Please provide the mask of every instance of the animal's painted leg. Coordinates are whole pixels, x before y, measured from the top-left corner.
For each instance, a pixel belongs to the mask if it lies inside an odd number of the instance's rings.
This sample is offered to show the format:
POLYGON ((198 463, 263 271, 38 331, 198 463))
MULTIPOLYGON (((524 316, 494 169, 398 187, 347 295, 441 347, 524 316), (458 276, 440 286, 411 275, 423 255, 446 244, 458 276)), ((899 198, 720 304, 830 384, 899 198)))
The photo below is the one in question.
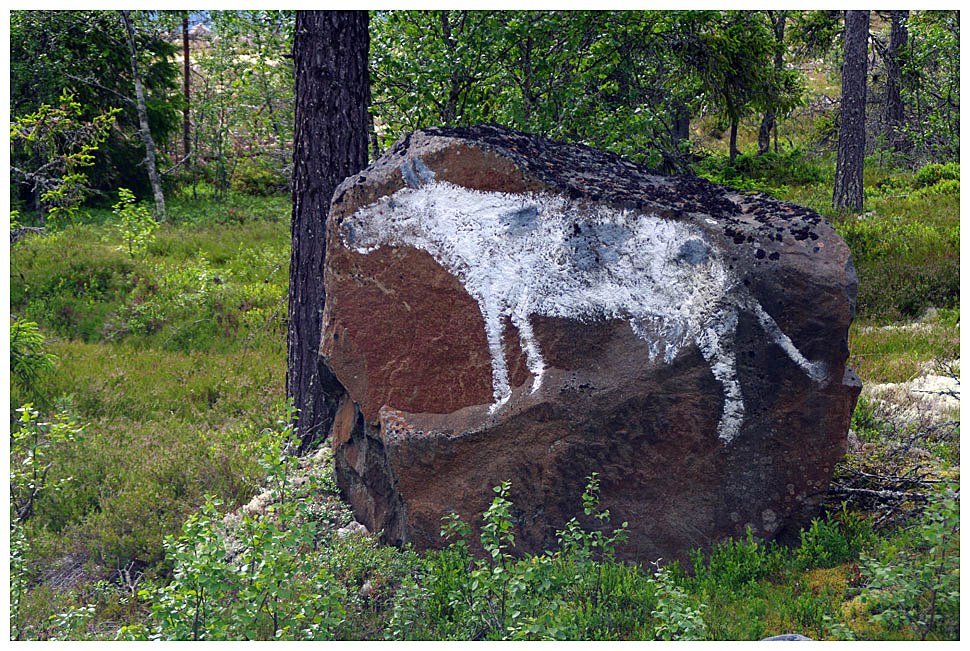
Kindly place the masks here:
POLYGON ((534 393, 541 387, 545 368, 544 362, 530 322, 528 314, 523 314, 513 311, 511 318, 513 324, 519 331, 520 344, 525 353, 527 366, 534 379, 531 391, 534 393))
POLYGON ((824 382, 827 372, 823 363, 819 362, 812 362, 805 358, 787 335, 782 331, 780 327, 755 299, 750 299, 745 306, 754 313, 762 327, 772 340, 781 347, 792 360, 816 383, 824 382))
POLYGON ((491 357, 493 394, 494 401, 488 413, 494 413, 511 397, 511 391, 508 374, 508 370, 502 343, 502 322, 500 310, 483 306, 483 315, 487 340, 491 357))
POLYGON ((721 311, 715 315, 710 326, 704 329, 697 338, 697 342, 706 361, 710 364, 713 375, 722 385, 724 392, 724 403, 721 417, 718 427, 719 438, 727 444, 737 436, 744 421, 745 410, 741 388, 737 374, 736 358, 733 348, 733 340, 738 320, 738 315, 735 309, 721 311))

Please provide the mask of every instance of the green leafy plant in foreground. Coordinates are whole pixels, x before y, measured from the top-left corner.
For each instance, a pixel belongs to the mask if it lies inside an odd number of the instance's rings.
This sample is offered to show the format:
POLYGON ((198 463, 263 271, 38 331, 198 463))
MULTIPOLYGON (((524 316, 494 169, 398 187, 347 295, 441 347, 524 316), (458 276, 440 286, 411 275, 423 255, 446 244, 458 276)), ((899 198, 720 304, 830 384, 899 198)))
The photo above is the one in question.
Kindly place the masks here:
POLYGON ((12 319, 10 325, 10 369, 12 383, 28 394, 32 394, 38 380, 46 373, 53 370, 58 357, 46 350, 45 339, 35 322, 19 319, 12 319))
POLYGON ((861 552, 874 540, 871 525, 867 520, 843 507, 842 511, 836 517, 829 513, 823 518, 813 519, 809 527, 800 532, 800 544, 795 553, 797 563, 802 569, 817 568, 831 568, 845 562, 857 559, 861 552))
POLYGON ((333 488, 319 471, 309 469, 298 483, 293 474, 295 460, 287 450, 294 437, 291 418, 283 417, 278 429, 265 430, 257 448, 261 451, 262 466, 267 472, 268 490, 239 513, 223 515, 220 501, 209 497, 201 511, 188 519, 179 537, 169 536, 164 543, 168 559, 174 566, 172 582, 156 591, 142 590, 141 598, 152 601, 152 627, 137 624, 122 628, 120 636, 127 639, 194 640, 288 639, 293 640, 322 640, 337 637, 345 617, 346 594, 327 563, 321 562, 322 552, 332 544, 327 512, 321 513, 313 498, 333 488))
POLYGON ((658 586, 657 607, 650 613, 656 622, 653 629, 655 639, 667 641, 678 640, 705 640, 707 633, 707 628, 703 618, 704 604, 694 605, 693 601, 685 590, 679 586, 670 568, 656 564, 655 580, 658 586))
POLYGON ((137 203, 133 192, 126 188, 118 188, 119 200, 112 207, 114 213, 118 218, 118 228, 125 242, 128 253, 132 258, 137 253, 144 251, 155 239, 154 232, 159 226, 148 207, 137 203))
POLYGON ((387 639, 491 639, 532 640, 681 638, 699 635, 700 625, 674 624, 662 630, 644 618, 644 613, 696 615, 696 609, 688 610, 676 589, 671 575, 661 571, 652 578, 636 566, 615 562, 615 544, 625 538, 626 523, 609 531, 609 511, 601 508, 599 500, 599 479, 595 472, 589 479, 582 501, 584 514, 598 526, 584 528, 575 517, 557 535, 561 544, 558 551, 514 556, 514 506, 508 497, 510 487, 507 482, 495 487, 495 496, 483 515, 480 539, 483 556, 470 554, 470 527, 455 514, 445 517, 441 535, 451 542, 445 549, 427 553, 414 576, 402 586, 386 633, 387 639), (667 595, 667 601, 658 605, 656 594, 667 595))
POLYGON ((37 502, 45 492, 60 490, 73 480, 69 477, 53 482, 49 481, 49 475, 56 456, 55 451, 58 446, 75 442, 82 434, 83 429, 67 416, 57 416, 50 422, 41 421, 38 413, 29 402, 17 410, 21 415, 11 432, 11 463, 10 480, 11 502, 11 524, 22 524, 34 514, 37 502))
POLYGON ((25 633, 21 605, 27 591, 29 580, 28 564, 31 554, 31 540, 25 524, 34 515, 39 499, 46 494, 62 490, 73 479, 68 477, 53 481, 48 478, 57 456, 56 451, 61 445, 74 443, 81 435, 83 429, 67 417, 58 416, 51 422, 41 422, 39 412, 29 403, 19 408, 20 417, 11 430, 10 453, 10 605, 11 639, 19 639, 25 633))
POLYGON ((910 534, 902 537, 902 545, 886 543, 879 554, 864 556, 861 562, 862 573, 868 582, 861 598, 868 606, 871 620, 895 631, 907 626, 920 640, 925 640, 934 632, 946 639, 959 638, 960 592, 959 573, 959 492, 948 486, 930 504, 922 516, 918 525, 910 534))

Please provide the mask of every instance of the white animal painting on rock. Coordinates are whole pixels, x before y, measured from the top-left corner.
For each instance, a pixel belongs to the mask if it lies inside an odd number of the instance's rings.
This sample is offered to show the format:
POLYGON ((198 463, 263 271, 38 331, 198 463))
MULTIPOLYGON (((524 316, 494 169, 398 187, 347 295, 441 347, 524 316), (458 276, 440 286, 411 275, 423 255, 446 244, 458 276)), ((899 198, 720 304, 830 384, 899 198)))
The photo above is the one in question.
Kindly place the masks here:
POLYGON ((535 393, 542 387, 546 364, 529 320, 532 314, 581 320, 624 319, 648 347, 650 360, 669 363, 687 346, 696 344, 724 391, 724 400, 717 436, 727 444, 739 434, 745 417, 745 407, 738 375, 734 341, 740 312, 752 313, 770 339, 814 381, 822 384, 828 376, 822 363, 809 361, 724 263, 700 226, 655 215, 551 194, 483 192, 436 180, 430 170, 415 158, 401 167, 407 186, 345 217, 340 225, 342 245, 366 255, 381 247, 412 247, 426 252, 459 280, 481 311, 491 358, 493 395, 492 414, 503 408, 511 396, 509 372, 502 344, 503 318, 508 317, 518 332, 535 393))

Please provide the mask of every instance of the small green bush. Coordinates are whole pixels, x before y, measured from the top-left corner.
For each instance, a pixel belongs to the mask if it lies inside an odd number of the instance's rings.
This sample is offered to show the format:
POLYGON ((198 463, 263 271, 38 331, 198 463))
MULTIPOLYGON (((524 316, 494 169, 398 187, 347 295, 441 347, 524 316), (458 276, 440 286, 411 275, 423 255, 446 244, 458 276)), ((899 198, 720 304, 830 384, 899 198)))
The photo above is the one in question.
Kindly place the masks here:
POLYGON ((330 489, 318 473, 310 472, 303 483, 295 485, 293 474, 296 461, 287 451, 294 441, 291 420, 287 415, 279 429, 265 431, 259 446, 263 468, 267 471, 268 503, 261 512, 224 517, 218 500, 208 499, 201 512, 188 518, 179 537, 169 536, 165 543, 167 558, 174 566, 172 582, 153 593, 145 591, 141 597, 152 601, 152 626, 134 625, 123 628, 120 636, 131 639, 188 640, 321 640, 339 638, 346 615, 344 604, 348 601, 343 584, 337 581, 327 562, 322 562, 330 543, 313 498, 330 489))
POLYGON ((700 585, 705 586, 711 591, 738 590, 779 570, 783 561, 783 553, 777 545, 756 540, 749 528, 745 539, 729 540, 715 545, 706 556, 699 551, 692 553, 692 560, 695 579, 700 585))
POLYGON ((62 490, 74 480, 70 477, 56 478, 51 469, 57 460, 59 450, 76 443, 82 436, 84 429, 67 416, 59 415, 49 422, 42 421, 38 412, 29 402, 17 410, 20 416, 15 426, 11 428, 10 447, 11 462, 10 481, 10 492, 11 522, 21 524, 35 515, 42 497, 62 490))
POLYGON ((739 154, 732 164, 727 157, 713 154, 705 157, 693 165, 694 172, 713 182, 743 190, 760 191, 779 196, 787 186, 812 184, 821 182, 826 178, 822 168, 803 151, 797 148, 791 148, 779 153, 771 151, 761 155, 739 154))
MULTIPOLYGON (((388 639, 506 639, 529 640, 611 639, 642 639, 665 634, 642 615, 656 609, 657 581, 638 568, 613 561, 614 545, 625 537, 625 524, 609 533, 609 512, 599 507, 599 481, 595 472, 589 479, 582 501, 585 515, 600 524, 600 528, 586 530, 573 518, 558 535, 560 546, 558 551, 518 558, 513 555, 515 539, 508 482, 495 487, 496 496, 484 514, 481 541, 485 558, 474 557, 469 550, 470 527, 454 515, 445 518, 441 535, 452 542, 445 549, 426 554, 416 575, 401 586, 387 632, 388 639)), ((682 630, 663 629, 673 635, 681 635, 682 630)))
POLYGON ((241 194, 259 196, 270 196, 287 192, 289 179, 283 172, 272 167, 267 162, 252 158, 243 158, 233 171, 230 184, 233 191, 241 194))
POLYGON ((919 188, 912 193, 912 198, 918 198, 935 195, 959 195, 960 191, 960 183, 959 179, 943 179, 931 185, 919 188))
POLYGON ((834 567, 848 561, 857 560, 863 549, 867 547, 874 537, 868 521, 844 508, 836 518, 827 513, 824 519, 814 518, 809 527, 800 532, 800 545, 796 553, 797 564, 803 569, 834 567))
POLYGON ((959 492, 947 486, 931 502, 915 529, 902 535, 899 540, 885 543, 877 554, 864 556, 860 565, 865 582, 862 599, 868 606, 871 620, 894 630, 908 627, 921 639, 956 639, 959 635, 960 596, 959 561, 959 492))
POLYGON ((114 213, 118 219, 118 229, 125 242, 128 253, 132 258, 137 253, 143 252, 154 239, 154 232, 159 225, 145 205, 137 204, 134 194, 126 188, 118 189, 119 199, 112 207, 114 213))
POLYGON ((37 383, 45 375, 54 369, 58 357, 48 351, 45 343, 46 339, 39 330, 37 324, 31 321, 12 319, 10 325, 10 358, 11 388, 19 391, 27 398, 33 397, 37 383))
POLYGON ((919 188, 936 185, 942 181, 947 180, 959 181, 960 177, 960 166, 959 162, 952 162, 948 163, 931 163, 923 166, 915 173, 913 179, 914 187, 919 188))
POLYGON ((657 606, 650 614, 655 619, 654 634, 655 639, 667 641, 680 640, 705 640, 707 635, 707 627, 703 618, 704 604, 695 605, 694 601, 684 589, 679 586, 669 567, 658 567, 655 576, 658 587, 657 592, 657 606))
POLYGON ((851 250, 859 279, 858 310, 870 319, 887 320, 918 317, 929 307, 952 308, 959 304, 959 224, 948 227, 944 224, 899 217, 888 217, 868 213, 839 221, 834 225, 851 250))

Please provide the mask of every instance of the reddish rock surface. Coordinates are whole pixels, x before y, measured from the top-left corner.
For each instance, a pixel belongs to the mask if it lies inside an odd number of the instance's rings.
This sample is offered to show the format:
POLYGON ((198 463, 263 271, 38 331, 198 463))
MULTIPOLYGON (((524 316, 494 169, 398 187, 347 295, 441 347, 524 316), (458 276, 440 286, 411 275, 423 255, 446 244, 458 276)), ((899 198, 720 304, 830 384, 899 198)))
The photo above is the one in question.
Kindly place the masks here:
POLYGON ((848 249, 827 222, 804 208, 720 187, 697 178, 659 176, 612 155, 491 126, 417 131, 336 191, 329 218, 322 360, 332 387, 343 391, 333 433, 337 480, 362 524, 394 543, 412 542, 417 548, 440 547, 441 518, 452 510, 476 528, 497 484, 510 480, 519 552, 554 548, 556 530, 581 511, 580 497, 589 473, 599 472, 603 504, 631 533, 619 557, 642 562, 677 558, 750 528, 760 538, 789 538, 813 516, 845 446, 848 424, 861 384, 846 366, 848 328, 854 309, 856 280, 848 249), (533 252, 558 237, 558 244, 533 260, 533 252))

